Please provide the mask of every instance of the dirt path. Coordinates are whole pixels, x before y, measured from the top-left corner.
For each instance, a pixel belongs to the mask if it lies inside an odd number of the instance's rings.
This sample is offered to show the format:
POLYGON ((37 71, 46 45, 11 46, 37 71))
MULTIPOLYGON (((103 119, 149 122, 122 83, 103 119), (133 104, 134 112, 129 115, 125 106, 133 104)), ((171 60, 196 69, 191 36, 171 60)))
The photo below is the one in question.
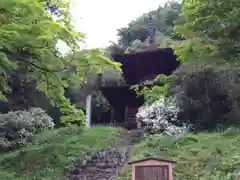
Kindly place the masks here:
POLYGON ((68 180, 117 180, 118 173, 120 170, 127 162, 131 155, 131 152, 133 148, 133 144, 141 138, 143 134, 141 130, 130 130, 124 132, 119 140, 114 144, 112 148, 105 149, 101 149, 95 152, 90 154, 85 157, 84 161, 78 162, 77 162, 73 168, 69 171, 68 180))

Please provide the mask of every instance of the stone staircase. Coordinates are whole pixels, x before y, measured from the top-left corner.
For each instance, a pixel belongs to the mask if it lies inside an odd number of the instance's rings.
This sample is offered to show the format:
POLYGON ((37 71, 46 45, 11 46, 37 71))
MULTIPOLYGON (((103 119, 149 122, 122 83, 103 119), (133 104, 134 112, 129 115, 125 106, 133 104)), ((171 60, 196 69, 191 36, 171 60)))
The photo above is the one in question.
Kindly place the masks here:
POLYGON ((132 131, 127 131, 119 140, 115 148, 101 149, 99 150, 90 154, 86 155, 84 160, 82 161, 76 162, 74 166, 73 167, 69 169, 67 178, 65 179, 72 180, 117 180, 118 173, 122 167, 126 164, 130 157, 133 146, 134 143, 139 141, 144 133, 140 130, 130 130, 132 131))

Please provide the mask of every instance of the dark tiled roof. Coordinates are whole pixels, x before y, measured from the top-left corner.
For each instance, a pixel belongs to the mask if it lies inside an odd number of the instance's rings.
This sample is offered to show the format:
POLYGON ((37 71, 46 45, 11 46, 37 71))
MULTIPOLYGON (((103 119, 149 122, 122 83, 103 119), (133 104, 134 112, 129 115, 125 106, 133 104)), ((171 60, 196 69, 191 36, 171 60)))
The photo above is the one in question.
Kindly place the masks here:
POLYGON ((151 49, 144 51, 136 52, 132 53, 120 54, 113 55, 113 59, 117 62, 123 63, 122 64, 122 69, 124 78, 127 84, 128 84, 132 85, 137 84, 144 78, 150 75, 154 75, 163 74, 170 75, 179 65, 180 64, 171 48, 159 48, 157 49, 151 49))

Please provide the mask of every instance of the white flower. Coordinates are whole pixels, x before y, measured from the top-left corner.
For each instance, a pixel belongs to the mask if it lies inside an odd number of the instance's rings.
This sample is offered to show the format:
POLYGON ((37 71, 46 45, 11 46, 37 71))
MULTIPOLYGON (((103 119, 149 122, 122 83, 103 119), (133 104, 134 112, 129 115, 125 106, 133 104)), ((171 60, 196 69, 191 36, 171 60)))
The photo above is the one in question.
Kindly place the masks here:
POLYGON ((176 105, 174 99, 166 99, 166 98, 162 96, 159 100, 155 101, 153 104, 140 107, 138 112, 136 115, 138 126, 140 128, 142 128, 147 132, 151 134, 158 133, 170 135, 177 135, 185 132, 189 130, 187 126, 177 126, 179 109, 176 105))

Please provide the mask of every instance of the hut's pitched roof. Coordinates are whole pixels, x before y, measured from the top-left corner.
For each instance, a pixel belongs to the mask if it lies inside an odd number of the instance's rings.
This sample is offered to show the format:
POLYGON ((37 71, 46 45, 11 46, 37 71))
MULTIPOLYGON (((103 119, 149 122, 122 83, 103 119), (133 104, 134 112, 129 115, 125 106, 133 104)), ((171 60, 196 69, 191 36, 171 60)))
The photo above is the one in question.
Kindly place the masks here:
POLYGON ((176 161, 163 159, 163 158, 149 157, 148 158, 140 159, 141 160, 132 161, 128 163, 130 165, 135 164, 146 161, 152 160, 164 162, 172 163, 176 163, 176 161))

